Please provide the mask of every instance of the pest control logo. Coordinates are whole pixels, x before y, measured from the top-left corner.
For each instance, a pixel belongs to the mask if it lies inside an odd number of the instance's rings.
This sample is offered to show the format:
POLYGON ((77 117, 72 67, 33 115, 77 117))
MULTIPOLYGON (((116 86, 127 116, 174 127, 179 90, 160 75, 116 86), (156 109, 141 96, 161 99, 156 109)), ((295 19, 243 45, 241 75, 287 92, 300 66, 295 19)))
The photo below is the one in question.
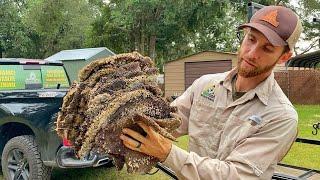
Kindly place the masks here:
POLYGON ((33 72, 32 71, 29 75, 29 77, 27 77, 25 81, 26 83, 27 84, 40 83, 40 82, 39 78, 38 80, 35 73, 33 72))
POLYGON ((204 89, 201 94, 201 96, 202 96, 209 99, 209 100, 214 101, 215 95, 215 84, 208 84, 204 89))

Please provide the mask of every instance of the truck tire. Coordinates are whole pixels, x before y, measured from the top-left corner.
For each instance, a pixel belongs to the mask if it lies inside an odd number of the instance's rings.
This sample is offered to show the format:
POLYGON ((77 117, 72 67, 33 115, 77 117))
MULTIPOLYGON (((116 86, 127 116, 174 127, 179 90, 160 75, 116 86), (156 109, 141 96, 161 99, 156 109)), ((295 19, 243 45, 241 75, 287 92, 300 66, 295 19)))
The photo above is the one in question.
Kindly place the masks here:
POLYGON ((40 154, 38 150, 37 145, 33 137, 35 136, 25 135, 23 136, 18 136, 11 139, 7 142, 4 148, 1 159, 2 171, 5 179, 10 180, 25 180, 29 179, 36 180, 43 180, 50 179, 51 175, 52 168, 44 165, 40 157, 40 154))

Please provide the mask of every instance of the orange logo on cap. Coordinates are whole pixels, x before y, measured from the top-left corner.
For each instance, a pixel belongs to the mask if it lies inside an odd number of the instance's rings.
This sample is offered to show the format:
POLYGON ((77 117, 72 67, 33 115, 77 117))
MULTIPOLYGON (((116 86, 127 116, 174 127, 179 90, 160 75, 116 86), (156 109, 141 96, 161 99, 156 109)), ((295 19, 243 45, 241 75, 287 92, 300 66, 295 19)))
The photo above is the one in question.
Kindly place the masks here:
POLYGON ((273 11, 262 17, 261 20, 265 21, 269 23, 275 27, 278 27, 279 26, 279 22, 277 21, 277 17, 278 13, 276 9, 275 11, 273 11))

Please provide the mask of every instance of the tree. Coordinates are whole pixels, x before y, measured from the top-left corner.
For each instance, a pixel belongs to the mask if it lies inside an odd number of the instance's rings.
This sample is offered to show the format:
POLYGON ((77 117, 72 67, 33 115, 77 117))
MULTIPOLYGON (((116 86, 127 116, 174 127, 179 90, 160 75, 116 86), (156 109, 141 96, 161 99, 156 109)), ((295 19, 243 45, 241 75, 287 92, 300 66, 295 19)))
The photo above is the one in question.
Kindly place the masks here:
POLYGON ((226 49, 230 51, 238 49, 230 37, 235 37, 236 24, 232 24, 239 20, 233 17, 234 13, 234 9, 228 1, 204 1, 182 0, 175 1, 167 0, 129 0, 121 1, 113 0, 101 7, 101 16, 97 18, 92 30, 92 35, 91 44, 94 46, 103 44, 119 53, 129 51, 136 50, 145 55, 149 55, 152 58, 157 60, 156 63, 161 67, 162 62, 184 55, 203 50, 217 50, 226 49), (230 17, 226 22, 225 17, 230 17))
POLYGON ((69 0, 61 0, 57 1, 53 0, 28 0, 28 6, 29 6, 27 10, 23 16, 23 21, 26 25, 30 32, 34 32, 38 37, 39 49, 39 53, 42 58, 46 57, 63 49, 84 48, 89 29, 95 15, 94 10, 86 0, 71 1, 69 0))
POLYGON ((299 46, 299 45, 294 48, 295 55, 296 54, 303 54, 308 52, 311 50, 315 49, 320 48, 320 23, 316 23, 312 22, 313 17, 314 18, 320 18, 320 1, 318 0, 308 0, 294 1, 298 3, 298 4, 294 3, 293 1, 285 0, 279 0, 276 2, 292 9, 297 13, 300 18, 302 22, 303 28, 302 36, 298 44, 304 44, 308 43, 307 47, 299 46))
POLYGON ((34 34, 29 34, 26 26, 22 23, 21 18, 22 14, 25 9, 25 1, 13 0, 2 0, 0 3, 0 42, 1 56, 6 57, 32 57, 34 47, 33 44, 33 40, 29 37, 34 34))
POLYGON ((303 54, 313 49, 319 49, 320 47, 320 23, 313 22, 312 19, 315 18, 320 18, 320 0, 303 0, 299 2, 299 4, 301 8, 297 7, 296 6, 297 11, 302 18, 303 22, 303 26, 304 28, 303 33, 306 35, 303 37, 303 41, 305 41, 309 42, 308 48, 307 46, 306 48, 296 47, 302 52, 299 54, 303 54))

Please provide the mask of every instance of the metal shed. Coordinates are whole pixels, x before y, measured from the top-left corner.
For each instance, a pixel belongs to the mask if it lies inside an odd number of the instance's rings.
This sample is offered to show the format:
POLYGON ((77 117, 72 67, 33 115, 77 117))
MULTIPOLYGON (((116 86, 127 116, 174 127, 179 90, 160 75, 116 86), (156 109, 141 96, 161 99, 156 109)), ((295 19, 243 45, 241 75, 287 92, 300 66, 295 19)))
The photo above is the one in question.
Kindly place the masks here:
POLYGON ((45 59, 52 62, 53 61, 61 61, 63 62, 69 76, 71 82, 75 81, 73 80, 78 80, 78 71, 84 67, 87 64, 97 59, 110 56, 115 55, 112 51, 105 47, 100 47, 98 48, 88 48, 82 49, 64 50, 57 53, 45 59))
POLYGON ((191 55, 180 58, 167 62, 164 66, 165 97, 176 96, 180 95, 192 84, 194 80, 206 74, 210 74, 219 73, 231 70, 231 68, 236 66, 237 55, 234 53, 219 52, 211 51, 205 51, 197 53, 191 55))

